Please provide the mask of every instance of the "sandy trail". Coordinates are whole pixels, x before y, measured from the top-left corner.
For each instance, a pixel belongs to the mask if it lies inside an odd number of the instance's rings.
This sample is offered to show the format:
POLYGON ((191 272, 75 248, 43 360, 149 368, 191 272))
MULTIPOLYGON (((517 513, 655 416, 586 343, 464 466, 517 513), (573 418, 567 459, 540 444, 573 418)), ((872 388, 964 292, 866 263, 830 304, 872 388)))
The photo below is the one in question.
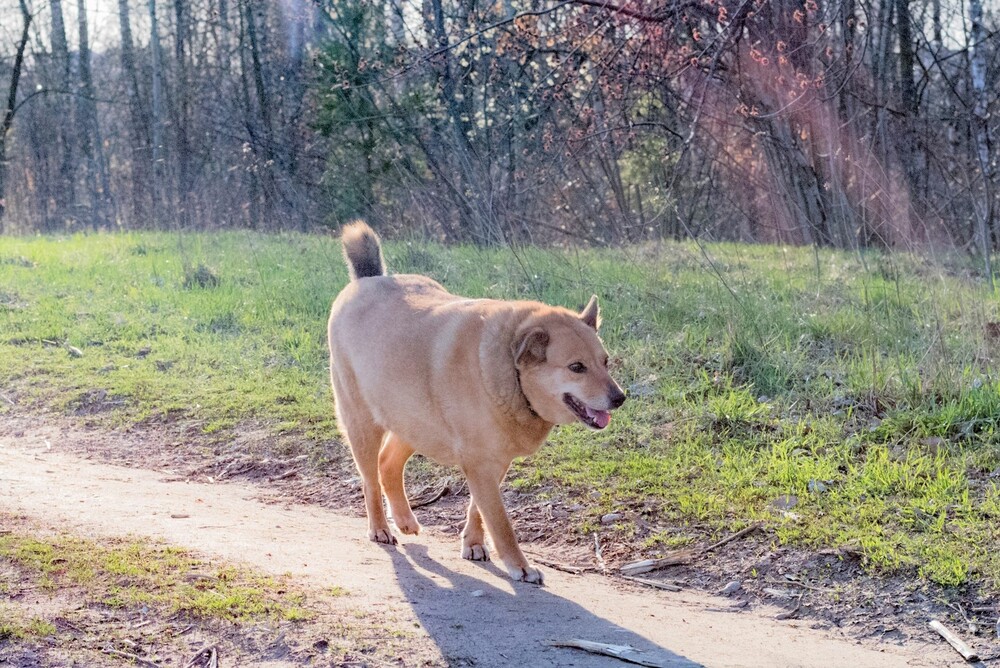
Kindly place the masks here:
POLYGON ((574 576, 543 567, 547 585, 543 588, 511 582, 496 565, 467 562, 459 557, 458 540, 431 534, 404 538, 395 549, 368 542, 364 520, 309 506, 280 507, 255 501, 253 485, 167 482, 163 473, 97 464, 52 449, 45 444, 45 429, 0 438, 0 509, 26 515, 81 535, 102 536, 141 535, 154 537, 275 574, 288 573, 323 587, 338 585, 350 591, 345 603, 367 611, 384 611, 388 626, 417 632, 413 657, 404 657, 410 666, 419 658, 437 658, 455 666, 627 666, 621 662, 547 644, 551 641, 578 638, 635 647, 671 666, 817 666, 874 667, 962 665, 940 647, 925 643, 860 645, 840 634, 809 629, 809 622, 772 620, 775 610, 763 608, 747 613, 713 612, 707 608, 726 608, 731 601, 691 592, 675 593, 628 588, 596 575, 574 576))

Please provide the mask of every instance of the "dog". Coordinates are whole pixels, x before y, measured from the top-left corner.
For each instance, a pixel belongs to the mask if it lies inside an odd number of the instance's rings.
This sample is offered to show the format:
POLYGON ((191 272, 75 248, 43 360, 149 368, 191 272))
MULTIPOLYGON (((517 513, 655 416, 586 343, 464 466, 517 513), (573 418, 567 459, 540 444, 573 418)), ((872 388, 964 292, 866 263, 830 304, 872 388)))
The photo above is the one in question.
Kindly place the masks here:
POLYGON ((461 535, 463 558, 488 562, 484 523, 498 556, 514 580, 542 584, 544 575, 525 560, 504 506, 499 487, 513 459, 536 453, 555 425, 581 423, 594 430, 604 429, 627 397, 608 372, 608 355, 598 335, 600 316, 596 294, 579 313, 537 302, 463 298, 452 294, 434 280, 420 275, 387 275, 379 236, 360 220, 344 227, 341 240, 351 280, 333 301, 328 328, 331 377, 339 429, 348 442, 362 480, 370 541, 396 545, 383 505, 383 491, 396 526, 403 534, 417 534, 421 528, 409 505, 403 482, 404 465, 415 451, 441 464, 458 467, 466 476, 471 498, 461 535))

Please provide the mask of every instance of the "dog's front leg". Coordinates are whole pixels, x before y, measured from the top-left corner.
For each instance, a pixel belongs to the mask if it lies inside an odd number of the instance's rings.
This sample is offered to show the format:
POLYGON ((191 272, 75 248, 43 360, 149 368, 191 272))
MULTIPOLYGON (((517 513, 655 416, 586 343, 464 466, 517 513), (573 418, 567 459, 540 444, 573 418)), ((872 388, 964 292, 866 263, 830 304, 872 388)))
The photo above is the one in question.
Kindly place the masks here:
MULTIPOLYGON (((484 521, 493 541, 497 553, 513 579, 536 584, 543 584, 543 577, 541 572, 529 564, 520 549, 511 523, 504 507, 499 484, 507 467, 498 476, 480 464, 465 471, 472 496, 472 502, 484 521)), ((474 510, 470 505, 470 520, 474 510)))
POLYGON ((470 499, 465 526, 462 532, 462 557, 469 560, 478 561, 490 561, 488 550, 485 545, 485 538, 483 520, 474 499, 470 499))

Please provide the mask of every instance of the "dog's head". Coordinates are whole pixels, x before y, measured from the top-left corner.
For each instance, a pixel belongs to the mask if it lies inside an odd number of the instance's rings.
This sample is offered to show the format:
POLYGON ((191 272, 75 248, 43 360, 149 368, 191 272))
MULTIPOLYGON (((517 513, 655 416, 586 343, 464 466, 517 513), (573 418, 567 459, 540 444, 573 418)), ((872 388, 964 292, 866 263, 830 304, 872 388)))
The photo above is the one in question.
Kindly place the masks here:
POLYGON ((517 330, 511 347, 522 390, 534 411, 545 420, 554 424, 570 424, 578 421, 593 429, 604 429, 610 422, 610 411, 621 406, 626 398, 621 388, 611 377, 608 370, 608 355, 597 333, 600 323, 598 297, 594 296, 579 314, 563 309, 554 308, 537 313, 526 319, 517 330))

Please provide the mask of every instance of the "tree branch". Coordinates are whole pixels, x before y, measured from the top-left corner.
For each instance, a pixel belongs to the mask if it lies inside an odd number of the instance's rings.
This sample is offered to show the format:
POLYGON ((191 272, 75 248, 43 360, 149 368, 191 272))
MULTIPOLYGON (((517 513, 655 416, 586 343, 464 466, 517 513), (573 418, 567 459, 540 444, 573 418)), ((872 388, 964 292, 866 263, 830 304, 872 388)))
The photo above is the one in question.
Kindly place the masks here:
POLYGON ((660 23, 674 17, 679 13, 687 9, 698 9, 698 3, 690 0, 670 6, 659 7, 654 13, 643 12, 602 0, 571 0, 572 4, 597 8, 630 17, 640 21, 652 23, 660 23))
POLYGON ((24 22, 21 38, 18 45, 11 75, 11 81, 8 93, 8 98, 3 119, 0 123, 0 143, 4 142, 13 122, 15 112, 17 108, 16 103, 16 97, 24 59, 24 54, 29 36, 29 29, 33 17, 28 10, 25 0, 19 0, 24 22))

